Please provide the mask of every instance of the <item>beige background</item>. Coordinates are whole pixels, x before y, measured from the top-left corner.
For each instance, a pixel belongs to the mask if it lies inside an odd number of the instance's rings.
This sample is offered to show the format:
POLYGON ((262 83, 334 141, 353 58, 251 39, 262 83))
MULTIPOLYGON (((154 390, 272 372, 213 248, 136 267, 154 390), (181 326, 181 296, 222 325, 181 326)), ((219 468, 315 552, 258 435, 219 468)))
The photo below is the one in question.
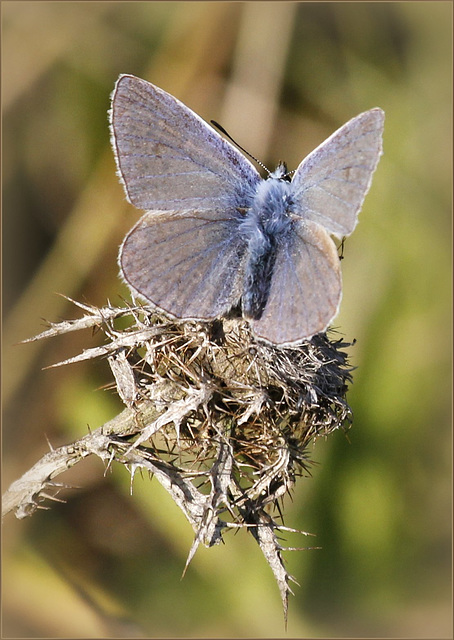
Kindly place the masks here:
MULTIPOLYGON (((271 168, 282 158, 294 169, 303 157, 349 118, 376 105, 386 110, 384 153, 354 234, 346 243, 343 262, 344 294, 341 312, 335 323, 348 340, 357 339, 350 356, 356 369, 349 399, 355 418, 348 440, 340 433, 315 446, 313 477, 299 481, 292 501, 286 500, 286 524, 315 533, 322 550, 288 553, 288 567, 300 584, 290 601, 288 637, 449 637, 451 633, 451 478, 450 394, 451 390, 451 46, 452 4, 447 2, 339 3, 2 2, 4 359, 3 363, 4 487, 47 451, 46 436, 54 446, 67 443, 116 414, 122 408, 109 390, 110 373, 106 362, 45 371, 41 368, 98 343, 89 332, 24 346, 15 343, 40 331, 45 320, 78 317, 80 312, 56 293, 99 305, 128 293, 117 277, 116 257, 119 243, 140 214, 126 203, 117 178, 106 125, 109 97, 119 73, 134 73, 168 90, 206 119, 217 119, 244 146, 271 168)), ((193 536, 188 524, 156 483, 137 477, 131 497, 126 470, 116 468, 105 477, 101 462, 88 461, 66 479, 81 488, 63 493, 68 500, 19 523, 11 514, 3 523, 3 635, 10 637, 254 637, 276 637, 284 634, 278 591, 259 550, 245 532, 229 536, 222 547, 198 551, 183 581, 179 581, 193 536)), ((306 539, 290 539, 295 546, 308 544, 306 539)))

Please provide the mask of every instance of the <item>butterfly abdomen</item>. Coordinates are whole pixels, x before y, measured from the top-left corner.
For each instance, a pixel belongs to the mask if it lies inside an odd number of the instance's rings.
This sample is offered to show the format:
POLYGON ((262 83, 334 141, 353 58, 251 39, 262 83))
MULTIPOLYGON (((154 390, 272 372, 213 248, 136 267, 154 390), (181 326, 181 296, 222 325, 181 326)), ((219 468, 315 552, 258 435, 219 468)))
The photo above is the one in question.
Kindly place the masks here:
POLYGON ((251 319, 259 319, 263 313, 268 297, 275 260, 276 255, 274 238, 256 230, 249 244, 249 253, 245 271, 244 286, 242 298, 242 309, 244 317, 251 319))
POLYGON ((252 206, 248 212, 241 226, 241 231, 247 242, 248 254, 245 270, 244 285, 242 299, 242 311, 245 318, 258 320, 262 315, 267 303, 279 243, 289 231, 292 222, 289 217, 290 193, 289 182, 271 177, 267 180, 260 183, 252 206))

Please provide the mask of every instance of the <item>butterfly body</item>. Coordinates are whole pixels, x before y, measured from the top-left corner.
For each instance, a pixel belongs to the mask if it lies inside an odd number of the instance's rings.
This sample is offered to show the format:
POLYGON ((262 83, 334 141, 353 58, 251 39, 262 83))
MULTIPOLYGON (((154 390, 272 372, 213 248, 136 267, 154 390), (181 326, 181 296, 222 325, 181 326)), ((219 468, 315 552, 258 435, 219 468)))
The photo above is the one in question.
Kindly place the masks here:
POLYGON ((247 257, 245 269, 244 287, 242 297, 242 311, 245 318, 258 320, 262 315, 267 302, 279 243, 285 242, 287 234, 291 233, 291 189, 290 184, 285 178, 286 173, 279 168, 258 184, 252 206, 240 224, 239 230, 247 242, 247 257))
POLYGON ((349 121, 303 160, 290 179, 283 162, 264 181, 249 160, 191 110, 173 96, 145 81, 130 75, 119 76, 112 96, 111 137, 119 175, 130 203, 146 212, 127 235, 120 249, 119 261, 121 273, 131 290, 171 316, 183 319, 210 320, 224 316, 239 304, 256 337, 278 345, 295 344, 325 330, 338 312, 342 288, 338 254, 331 235, 340 238, 351 234, 382 150, 383 110, 374 108, 349 121))

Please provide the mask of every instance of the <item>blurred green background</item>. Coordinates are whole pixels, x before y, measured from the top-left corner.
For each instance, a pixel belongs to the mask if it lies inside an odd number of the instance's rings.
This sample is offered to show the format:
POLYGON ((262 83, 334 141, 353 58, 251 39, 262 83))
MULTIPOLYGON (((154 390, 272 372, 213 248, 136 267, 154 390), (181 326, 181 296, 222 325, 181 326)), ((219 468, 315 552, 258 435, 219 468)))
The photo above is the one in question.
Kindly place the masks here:
MULTIPOLYGON (((206 119, 216 119, 246 148, 271 168, 282 158, 294 169, 303 157, 348 119, 376 105, 386 110, 384 152, 354 234, 346 243, 343 262, 344 294, 341 312, 334 323, 348 340, 358 340, 349 352, 356 369, 349 397, 355 420, 347 440, 341 432, 315 445, 313 477, 299 480, 293 501, 286 499, 286 524, 317 534, 317 538, 288 538, 291 546, 318 545, 323 549, 288 553, 288 567, 299 583, 290 599, 288 637, 451 637, 451 356, 452 2, 341 3, 2 2, 3 195, 3 453, 3 488, 27 470, 48 448, 70 442, 117 414, 123 407, 105 386, 112 380, 106 361, 45 371, 41 368, 99 343, 89 331, 27 345, 15 344, 41 331, 44 320, 79 317, 80 312, 56 293, 101 306, 128 293, 117 277, 116 257, 119 243, 140 214, 127 204, 115 174, 107 123, 110 94, 120 73, 133 73, 166 89, 206 119)), ((131 497, 127 471, 117 467, 105 475, 101 461, 88 460, 61 478, 81 488, 63 493, 68 500, 21 522, 8 515, 3 530, 3 637, 283 637, 282 607, 274 580, 253 539, 244 532, 228 536, 223 547, 198 551, 183 581, 179 581, 193 536, 188 523, 155 481, 137 477, 131 497)))

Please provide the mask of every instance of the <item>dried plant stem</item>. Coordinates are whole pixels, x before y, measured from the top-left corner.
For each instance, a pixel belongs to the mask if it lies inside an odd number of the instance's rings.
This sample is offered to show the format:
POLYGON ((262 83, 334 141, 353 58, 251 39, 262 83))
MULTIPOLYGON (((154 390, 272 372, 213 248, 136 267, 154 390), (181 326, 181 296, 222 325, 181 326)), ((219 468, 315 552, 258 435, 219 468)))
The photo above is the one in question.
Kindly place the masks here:
MULTIPOLYGON (((109 460, 111 456, 110 447, 115 442, 114 437, 123 437, 132 435, 138 431, 134 412, 126 408, 123 412, 107 423, 73 443, 52 450, 46 454, 30 469, 20 478, 14 482, 3 495, 2 516, 14 510, 17 518, 23 518, 32 514, 44 497, 53 497, 45 494, 47 488, 65 486, 54 483, 52 480, 88 456, 94 454, 104 460, 109 460)), ((148 411, 152 412, 154 408, 150 406, 148 411)))

